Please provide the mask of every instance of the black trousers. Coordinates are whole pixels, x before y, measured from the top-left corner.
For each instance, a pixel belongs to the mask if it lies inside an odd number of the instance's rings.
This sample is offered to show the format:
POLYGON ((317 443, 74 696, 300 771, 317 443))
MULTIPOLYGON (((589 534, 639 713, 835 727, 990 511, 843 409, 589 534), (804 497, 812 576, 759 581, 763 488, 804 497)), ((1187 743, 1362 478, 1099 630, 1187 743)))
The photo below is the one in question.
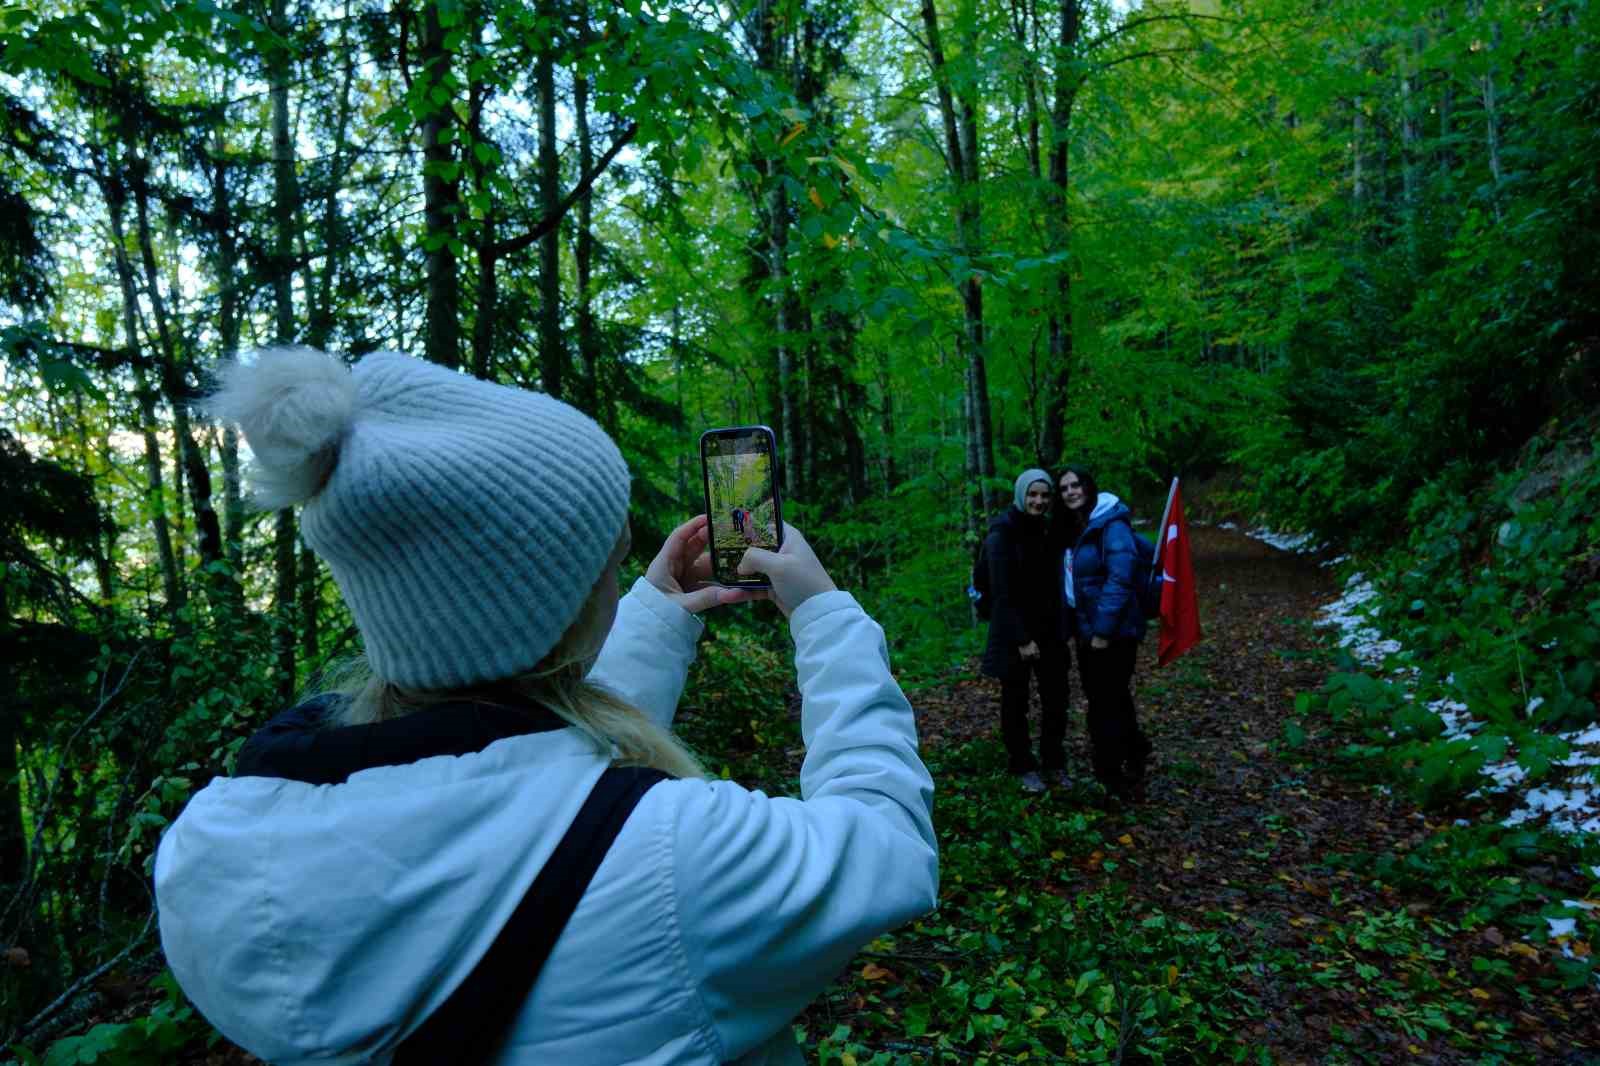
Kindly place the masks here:
POLYGON ((1042 647, 1040 658, 1020 661, 1001 681, 1001 730, 1008 757, 1008 769, 1014 773, 1024 773, 1042 768, 1046 771, 1063 769, 1065 764, 1064 741, 1066 732, 1070 654, 1068 646, 1063 644, 1052 647, 1042 647), (1041 739, 1039 757, 1036 761, 1032 748, 1028 720, 1030 697, 1030 679, 1036 679, 1041 707, 1041 739))
POLYGON ((1139 726, 1131 689, 1138 644, 1135 639, 1113 639, 1107 648, 1096 650, 1085 640, 1077 640, 1079 668, 1087 703, 1086 720, 1091 743, 1093 771, 1098 780, 1111 792, 1124 792, 1132 781, 1143 777, 1152 745, 1139 726))

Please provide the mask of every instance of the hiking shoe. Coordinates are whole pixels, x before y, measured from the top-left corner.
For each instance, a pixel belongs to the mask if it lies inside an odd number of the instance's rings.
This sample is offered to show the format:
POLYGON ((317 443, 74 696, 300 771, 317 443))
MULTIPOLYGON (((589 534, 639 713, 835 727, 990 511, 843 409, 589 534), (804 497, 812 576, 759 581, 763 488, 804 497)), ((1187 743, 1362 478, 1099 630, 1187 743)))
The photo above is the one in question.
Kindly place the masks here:
POLYGON ((1024 792, 1036 794, 1045 792, 1047 786, 1038 772, 1030 771, 1020 775, 1020 783, 1024 792))

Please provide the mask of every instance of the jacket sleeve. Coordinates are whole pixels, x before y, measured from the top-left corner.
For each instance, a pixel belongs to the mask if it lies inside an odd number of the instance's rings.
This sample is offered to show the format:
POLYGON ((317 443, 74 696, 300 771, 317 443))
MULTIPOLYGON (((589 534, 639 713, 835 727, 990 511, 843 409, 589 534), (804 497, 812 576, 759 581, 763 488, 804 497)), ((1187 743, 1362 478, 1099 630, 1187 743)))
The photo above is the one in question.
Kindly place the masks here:
POLYGON ((670 727, 704 624, 641 576, 619 602, 616 619, 588 678, 636 706, 661 727, 670 727))
POLYGON ((858 949, 873 937, 932 909, 937 899, 938 857, 931 817, 933 782, 918 756, 913 710, 891 675, 882 631, 845 592, 831 592, 808 599, 791 617, 802 700, 802 728, 807 751, 800 778, 802 799, 772 798, 725 781, 689 783, 674 832, 674 866, 680 931, 689 974, 720 1044, 721 1061, 737 1057, 783 1029, 830 982, 858 949))
POLYGON ((997 530, 988 534, 985 551, 990 572, 990 594, 993 598, 990 619, 990 637, 1009 653, 1033 640, 1027 631, 1019 598, 1020 590, 1014 587, 1014 558, 1004 534, 997 530))
POLYGON ((1131 528, 1125 521, 1111 521, 1105 526, 1101 540, 1105 581, 1098 598, 1092 630, 1092 635, 1109 639, 1117 636, 1134 605, 1134 571, 1137 565, 1137 556, 1131 528))

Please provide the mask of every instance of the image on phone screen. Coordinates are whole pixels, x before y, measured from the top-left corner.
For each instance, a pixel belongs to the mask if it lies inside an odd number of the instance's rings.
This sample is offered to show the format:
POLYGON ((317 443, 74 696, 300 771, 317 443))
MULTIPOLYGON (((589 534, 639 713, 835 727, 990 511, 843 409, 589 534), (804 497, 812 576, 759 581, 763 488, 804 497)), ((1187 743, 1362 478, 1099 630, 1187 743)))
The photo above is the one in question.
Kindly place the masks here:
POLYGON ((701 438, 708 513, 712 532, 713 573, 718 583, 765 586, 766 582, 760 576, 742 577, 737 568, 746 550, 752 546, 775 550, 781 545, 781 517, 775 483, 775 439, 766 427, 738 427, 709 431, 701 438))

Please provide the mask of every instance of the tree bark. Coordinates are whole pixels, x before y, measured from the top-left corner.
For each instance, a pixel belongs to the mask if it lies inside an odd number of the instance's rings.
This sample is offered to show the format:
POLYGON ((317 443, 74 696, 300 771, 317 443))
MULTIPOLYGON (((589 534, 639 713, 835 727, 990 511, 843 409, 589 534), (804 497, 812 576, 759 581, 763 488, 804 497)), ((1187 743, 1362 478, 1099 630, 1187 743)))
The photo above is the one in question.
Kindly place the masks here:
POLYGON ((127 346, 134 352, 133 365, 136 398, 139 406, 147 481, 146 514, 151 524, 161 568, 165 605, 175 629, 178 624, 178 613, 186 604, 185 588, 180 580, 166 511, 164 482, 154 396, 144 368, 147 357, 140 354, 139 305, 133 270, 128 258, 124 216, 126 193, 125 177, 113 153, 104 169, 100 184, 107 204, 114 245, 114 259, 123 298, 124 329, 127 346))
MULTIPOLYGON (((343 264, 344 228, 339 212, 339 192, 343 189, 350 160, 348 140, 348 130, 352 111, 351 92, 357 64, 345 60, 333 130, 333 141, 329 164, 329 176, 319 225, 322 248, 322 268, 307 284, 308 303, 307 342, 310 347, 324 351, 332 336, 336 320, 335 299, 338 277, 343 264)), ((348 56, 347 37, 351 5, 346 1, 340 27, 338 53, 341 57, 348 56)))
MULTIPOLYGON (((272 117, 274 194, 273 275, 275 343, 291 344, 295 337, 292 279, 293 222, 299 200, 289 129, 289 102, 290 58, 285 45, 271 46, 268 55, 268 75, 272 117)), ((293 509, 286 506, 274 514, 274 639, 279 700, 286 705, 292 701, 296 690, 295 604, 297 595, 295 566, 296 524, 293 509)), ((290 32, 286 16, 286 0, 272 0, 271 23, 281 39, 286 41, 290 32)))
MULTIPOLYGON (((586 189, 578 202, 577 231, 575 237, 574 257, 576 276, 576 315, 577 347, 584 378, 585 408, 592 416, 598 417, 603 389, 600 376, 599 346, 590 288, 594 243, 592 224, 592 191, 586 189)), ((574 71, 574 106, 580 174, 588 174, 593 168, 593 161, 588 106, 589 83, 587 74, 574 71)))
MULTIPOLYGON (((987 483, 994 476, 993 455, 985 360, 985 340, 981 279, 973 269, 981 248, 981 228, 976 87, 974 79, 964 79, 958 109, 933 0, 922 0, 921 12, 946 140, 946 155, 955 193, 957 221, 957 242, 970 275, 958 284, 964 311, 962 338, 965 372, 968 475, 974 513, 986 512, 991 504, 987 483)), ((975 53, 975 13, 969 8, 973 0, 964 0, 966 17, 961 20, 969 35, 963 45, 969 58, 975 53)))
MULTIPOLYGON (((236 358, 240 338, 238 252, 228 181, 230 164, 220 126, 212 139, 212 209, 210 221, 215 241, 215 270, 219 294, 218 319, 220 353, 223 359, 236 358)), ((220 451, 223 471, 223 505, 222 528, 223 551, 231 572, 235 575, 234 588, 241 588, 237 579, 243 570, 242 543, 244 518, 237 431, 232 425, 223 427, 220 451)))
MULTIPOLYGON (((498 257, 496 243, 498 205, 493 196, 490 165, 475 158, 471 160, 474 188, 480 202, 484 202, 476 250, 478 271, 473 323, 472 348, 472 373, 480 379, 490 380, 494 372, 495 350, 498 321, 498 257)), ((469 108, 468 127, 472 143, 492 144, 483 133, 482 115, 490 95, 490 88, 480 79, 474 78, 469 87, 469 108)), ((480 15, 476 33, 481 45, 485 19, 480 15)))
POLYGON ((1502 137, 1501 118, 1497 95, 1496 70, 1493 59, 1501 40, 1501 26, 1496 22, 1491 25, 1489 39, 1484 46, 1491 56, 1488 68, 1481 79, 1482 101, 1485 113, 1485 142, 1487 162, 1493 181, 1494 196, 1493 201, 1497 219, 1500 214, 1499 192, 1504 180, 1502 157, 1502 137))
POLYGON ((1363 208, 1366 200, 1366 177, 1364 167, 1365 137, 1366 120, 1363 98, 1358 94, 1353 100, 1352 135, 1351 147, 1352 157, 1352 200, 1358 212, 1363 208))
MULTIPOLYGON (((538 326, 542 384, 545 391, 555 397, 562 398, 565 388, 567 354, 561 328, 560 285, 560 228, 552 225, 540 239, 539 303, 538 326)), ((535 66, 535 88, 539 111, 538 173, 541 217, 547 218, 556 216, 561 197, 559 161, 557 153, 554 75, 554 45, 548 41, 537 56, 535 66)), ((554 20, 558 14, 548 1, 541 5, 542 13, 554 20)))
POLYGON ((175 438, 178 457, 189 488, 189 498, 195 521, 197 546, 205 573, 204 586, 225 595, 226 580, 214 571, 213 565, 222 561, 222 532, 213 502, 210 472, 204 454, 196 442, 189 413, 190 391, 181 367, 177 346, 161 289, 149 223, 148 189, 144 170, 142 164, 134 169, 133 176, 139 246, 145 274, 146 290, 156 325, 160 351, 159 377, 164 395, 173 412, 175 438))
MULTIPOLYGON (((21 884, 27 877, 27 847, 22 817, 22 798, 18 757, 19 734, 23 707, 15 695, 17 688, 13 678, 10 655, 0 655, 0 691, 7 693, 6 705, 0 708, 0 799, 0 887, 7 889, 21 884)), ((8 582, 0 581, 0 646, 10 647, 12 625, 7 594, 8 582)))
POLYGON ((893 492, 898 483, 898 472, 895 456, 895 439, 894 392, 888 351, 880 348, 878 365, 879 419, 879 428, 882 439, 882 472, 885 497, 893 492))
MULTIPOLYGON (((1071 246, 1070 207, 1070 129, 1080 79, 1070 64, 1077 50, 1081 24, 1078 0, 1061 0, 1055 60, 1054 97, 1052 105, 1052 135, 1046 231, 1051 253, 1069 253, 1071 246)), ((1054 269, 1054 300, 1047 318, 1048 362, 1042 430, 1035 460, 1047 470, 1064 459, 1064 432, 1074 358, 1074 324, 1072 302, 1072 276, 1070 259, 1063 259, 1054 269)))
POLYGON ((794 497, 800 490, 797 447, 798 415, 796 408, 794 360, 789 336, 787 280, 787 257, 789 205, 786 190, 774 164, 768 197, 768 241, 769 275, 772 287, 773 329, 780 407, 780 430, 784 447, 780 465, 784 494, 794 497))
POLYGON ((445 31, 441 25, 438 6, 431 0, 425 0, 422 13, 419 52, 422 79, 430 100, 430 110, 419 124, 423 158, 424 228, 424 256, 426 287, 426 355, 429 360, 453 368, 460 366, 460 297, 456 247, 460 208, 459 167, 449 133, 455 123, 453 94, 446 83, 451 70, 451 54, 444 46, 445 31), (442 104, 432 99, 435 91, 448 97, 442 104))

